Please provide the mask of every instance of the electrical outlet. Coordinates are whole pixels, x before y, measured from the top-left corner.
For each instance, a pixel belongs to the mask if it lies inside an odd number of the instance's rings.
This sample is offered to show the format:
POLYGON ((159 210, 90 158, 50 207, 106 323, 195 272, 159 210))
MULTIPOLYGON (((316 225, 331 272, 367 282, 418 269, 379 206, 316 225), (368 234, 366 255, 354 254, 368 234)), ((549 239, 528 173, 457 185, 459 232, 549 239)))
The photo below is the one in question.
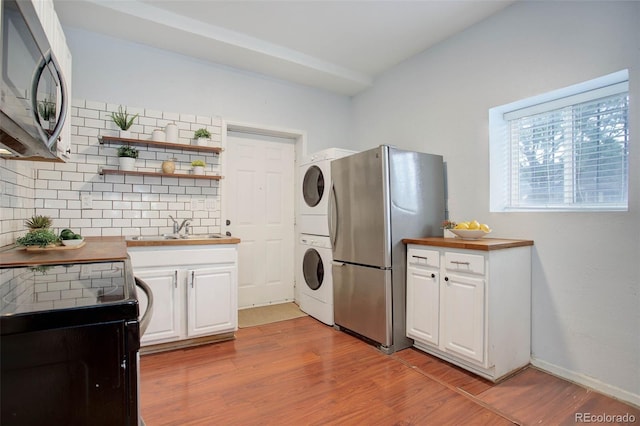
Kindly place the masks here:
POLYGON ((81 194, 81 208, 84 209, 92 209, 92 198, 91 194, 81 194))
POLYGON ((211 211, 216 210, 216 200, 212 199, 207 199, 206 202, 206 210, 211 211))

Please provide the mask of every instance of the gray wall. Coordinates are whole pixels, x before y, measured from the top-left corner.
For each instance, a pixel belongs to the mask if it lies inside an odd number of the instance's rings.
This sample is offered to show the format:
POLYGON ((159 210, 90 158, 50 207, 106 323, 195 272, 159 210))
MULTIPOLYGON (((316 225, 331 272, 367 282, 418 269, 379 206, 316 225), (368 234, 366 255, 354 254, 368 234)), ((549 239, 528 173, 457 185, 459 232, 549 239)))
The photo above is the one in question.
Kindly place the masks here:
POLYGON ((350 140, 350 98, 219 65, 209 63, 189 57, 80 30, 65 28, 65 33, 73 58, 73 97, 77 99, 99 100, 103 102, 207 116, 221 116, 224 120, 262 125, 306 132, 308 154, 325 148, 348 145, 350 140))
POLYGON ((640 214, 640 147, 637 143, 640 125, 637 101, 640 97, 640 2, 521 2, 425 52, 410 59, 378 78, 373 88, 354 98, 354 129, 359 150, 387 142, 406 148, 444 155, 448 170, 451 219, 459 221, 475 219, 493 226, 495 236, 528 238, 535 241, 533 260, 533 304, 532 355, 536 364, 562 375, 640 404, 640 214), (630 71, 632 135, 630 169, 629 212, 613 213, 489 213, 489 162, 488 109, 497 106, 608 74, 626 68, 630 71))

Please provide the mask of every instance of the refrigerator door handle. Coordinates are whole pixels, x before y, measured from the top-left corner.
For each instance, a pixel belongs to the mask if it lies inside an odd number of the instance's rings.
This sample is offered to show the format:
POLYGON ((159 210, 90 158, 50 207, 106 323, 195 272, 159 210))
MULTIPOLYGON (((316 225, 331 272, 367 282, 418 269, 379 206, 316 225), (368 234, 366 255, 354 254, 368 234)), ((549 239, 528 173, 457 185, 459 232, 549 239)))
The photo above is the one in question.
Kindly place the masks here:
POLYGON ((331 196, 329 200, 328 217, 328 222, 330 242, 332 247, 336 247, 335 246, 337 235, 337 223, 336 219, 338 215, 337 208, 337 199, 335 190, 335 186, 336 185, 332 184, 331 189, 331 196))

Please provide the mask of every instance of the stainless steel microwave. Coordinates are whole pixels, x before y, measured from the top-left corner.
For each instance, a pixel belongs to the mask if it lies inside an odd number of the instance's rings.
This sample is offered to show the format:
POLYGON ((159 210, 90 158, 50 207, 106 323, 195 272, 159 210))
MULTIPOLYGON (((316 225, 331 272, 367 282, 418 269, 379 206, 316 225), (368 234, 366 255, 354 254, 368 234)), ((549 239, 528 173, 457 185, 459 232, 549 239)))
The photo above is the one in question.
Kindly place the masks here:
POLYGON ((1 51, 0 62, 1 79, 0 94, 0 154, 4 157, 18 157, 57 160, 57 143, 65 121, 68 100, 64 77, 34 6, 32 1, 2 0, 0 12, 1 51))

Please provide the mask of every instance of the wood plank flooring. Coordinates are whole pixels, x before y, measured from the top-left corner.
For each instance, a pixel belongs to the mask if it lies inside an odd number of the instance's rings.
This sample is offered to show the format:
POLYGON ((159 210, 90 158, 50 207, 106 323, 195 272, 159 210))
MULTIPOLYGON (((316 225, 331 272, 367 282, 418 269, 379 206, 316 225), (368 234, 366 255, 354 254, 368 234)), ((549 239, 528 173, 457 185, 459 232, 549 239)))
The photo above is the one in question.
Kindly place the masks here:
POLYGON ((625 404, 531 368, 497 385, 414 349, 407 349, 388 356, 356 338, 327 326, 309 316, 238 330, 236 340, 158 354, 146 355, 141 358, 141 413, 147 425, 443 425, 574 424, 576 412, 599 414, 632 414, 640 423, 640 409, 625 404))

